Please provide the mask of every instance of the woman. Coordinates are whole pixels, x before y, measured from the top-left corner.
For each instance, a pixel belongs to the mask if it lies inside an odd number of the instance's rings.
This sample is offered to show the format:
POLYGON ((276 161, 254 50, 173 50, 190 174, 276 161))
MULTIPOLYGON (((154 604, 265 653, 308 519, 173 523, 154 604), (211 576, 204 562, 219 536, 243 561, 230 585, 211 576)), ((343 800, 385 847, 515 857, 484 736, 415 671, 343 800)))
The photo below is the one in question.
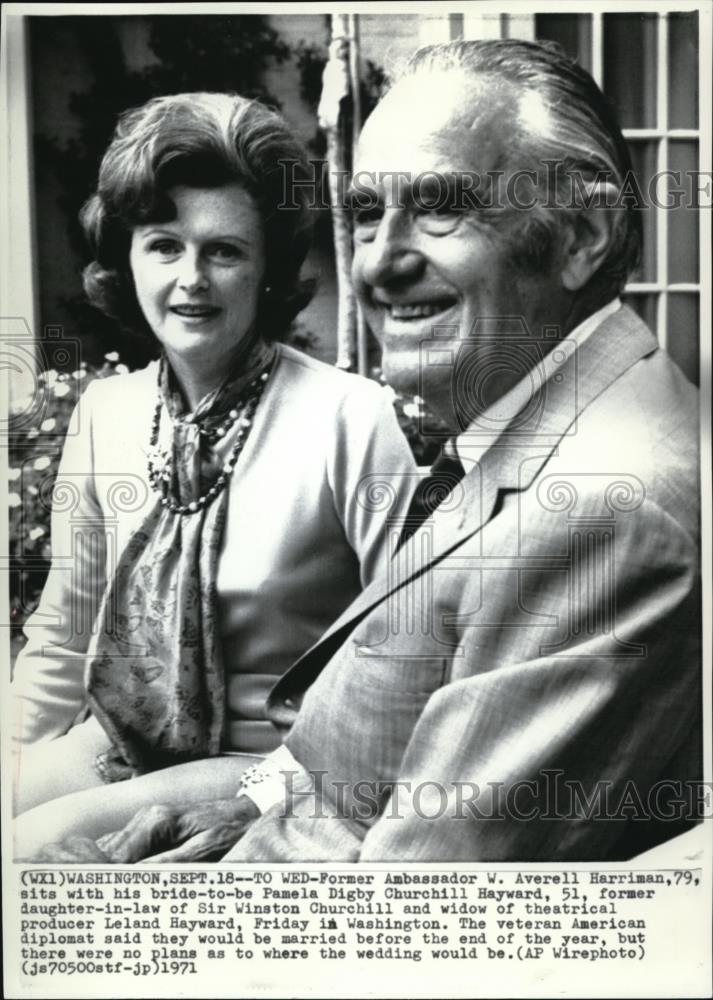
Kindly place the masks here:
MULTIPOLYGON (((39 608, 27 624, 28 643, 17 663, 14 683, 19 752, 18 813, 62 795, 133 777, 79 802, 120 820, 146 801, 213 795, 235 786, 242 766, 278 745, 278 734, 264 716, 265 699, 276 678, 321 635, 387 558, 386 512, 377 513, 357 496, 370 479, 393 479, 392 515, 404 514, 414 465, 385 394, 377 385, 316 362, 275 341, 308 299, 298 277, 309 244, 310 224, 304 186, 286 192, 283 178, 307 175, 302 151, 278 115, 240 96, 191 94, 158 98, 122 117, 101 166, 97 191, 81 215, 96 261, 85 270, 85 289, 95 306, 159 340, 162 357, 142 371, 91 384, 72 421, 54 494, 53 565, 39 608)), ((50 839, 60 839, 64 808, 25 814, 50 839), (61 826, 47 830, 50 814, 61 826)))

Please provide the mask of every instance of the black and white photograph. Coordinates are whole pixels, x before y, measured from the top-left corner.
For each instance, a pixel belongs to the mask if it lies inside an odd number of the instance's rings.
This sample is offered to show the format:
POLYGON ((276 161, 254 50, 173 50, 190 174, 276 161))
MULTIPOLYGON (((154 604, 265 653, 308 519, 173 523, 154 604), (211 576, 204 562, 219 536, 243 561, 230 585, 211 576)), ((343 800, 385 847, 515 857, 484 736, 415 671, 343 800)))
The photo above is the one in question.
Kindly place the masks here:
POLYGON ((711 995, 711 206, 711 6, 696 2, 448 4, 4 4, 2 13, 3 253, 0 281, 3 488, 9 513, 3 528, 2 849, 6 997, 252 996, 675 997, 711 995))

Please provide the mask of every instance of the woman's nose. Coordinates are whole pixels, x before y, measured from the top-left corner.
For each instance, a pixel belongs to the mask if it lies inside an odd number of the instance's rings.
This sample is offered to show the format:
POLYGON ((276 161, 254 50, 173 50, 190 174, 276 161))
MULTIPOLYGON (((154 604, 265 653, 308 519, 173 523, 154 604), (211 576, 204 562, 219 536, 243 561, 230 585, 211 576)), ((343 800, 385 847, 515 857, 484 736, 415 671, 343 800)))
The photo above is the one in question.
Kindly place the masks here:
POLYGON ((398 281, 404 281, 419 277, 424 263, 423 257, 415 243, 415 235, 407 215, 398 209, 387 209, 380 220, 374 237, 370 241, 357 244, 355 251, 355 268, 362 280, 373 286, 383 286, 398 281))
POLYGON ((181 257, 178 279, 178 283, 181 288, 189 293, 207 289, 209 283, 204 262, 199 253, 187 251, 181 257))

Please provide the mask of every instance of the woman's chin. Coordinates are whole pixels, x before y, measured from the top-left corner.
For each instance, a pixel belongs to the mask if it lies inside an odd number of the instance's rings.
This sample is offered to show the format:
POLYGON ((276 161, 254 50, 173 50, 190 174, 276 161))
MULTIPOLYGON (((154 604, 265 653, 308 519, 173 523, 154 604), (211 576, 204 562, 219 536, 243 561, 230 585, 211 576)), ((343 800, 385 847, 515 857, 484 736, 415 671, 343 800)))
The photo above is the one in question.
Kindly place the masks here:
POLYGON ((171 329, 161 331, 157 336, 168 356, 179 358, 183 357, 187 360, 195 360, 201 356, 205 355, 205 360, 214 359, 217 354, 221 354, 221 341, 225 339, 229 342, 224 346, 231 349, 234 345, 234 337, 227 338, 223 332, 207 322, 202 324, 172 324, 171 329))

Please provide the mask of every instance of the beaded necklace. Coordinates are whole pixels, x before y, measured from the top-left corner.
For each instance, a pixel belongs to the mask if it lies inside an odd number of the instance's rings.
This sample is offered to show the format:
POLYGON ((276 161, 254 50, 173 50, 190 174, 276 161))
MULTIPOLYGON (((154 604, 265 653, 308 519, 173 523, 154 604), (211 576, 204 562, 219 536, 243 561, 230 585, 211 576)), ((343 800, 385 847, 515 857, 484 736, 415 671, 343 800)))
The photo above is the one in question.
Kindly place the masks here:
POLYGON ((190 415, 182 419, 187 424, 196 423, 199 434, 212 443, 223 437, 237 421, 238 427, 234 443, 220 473, 215 481, 201 496, 187 504, 180 504, 171 493, 172 464, 170 457, 159 453, 158 442, 163 404, 159 385, 159 394, 152 421, 148 467, 149 482, 153 490, 161 495, 160 503, 178 515, 190 515, 198 512, 215 499, 225 487, 233 471, 249 435, 255 412, 269 377, 269 371, 264 371, 250 383, 244 392, 244 399, 239 408, 231 408, 226 419, 216 425, 208 421, 198 422, 190 415), (161 469, 155 463, 158 458, 164 460, 161 469))

